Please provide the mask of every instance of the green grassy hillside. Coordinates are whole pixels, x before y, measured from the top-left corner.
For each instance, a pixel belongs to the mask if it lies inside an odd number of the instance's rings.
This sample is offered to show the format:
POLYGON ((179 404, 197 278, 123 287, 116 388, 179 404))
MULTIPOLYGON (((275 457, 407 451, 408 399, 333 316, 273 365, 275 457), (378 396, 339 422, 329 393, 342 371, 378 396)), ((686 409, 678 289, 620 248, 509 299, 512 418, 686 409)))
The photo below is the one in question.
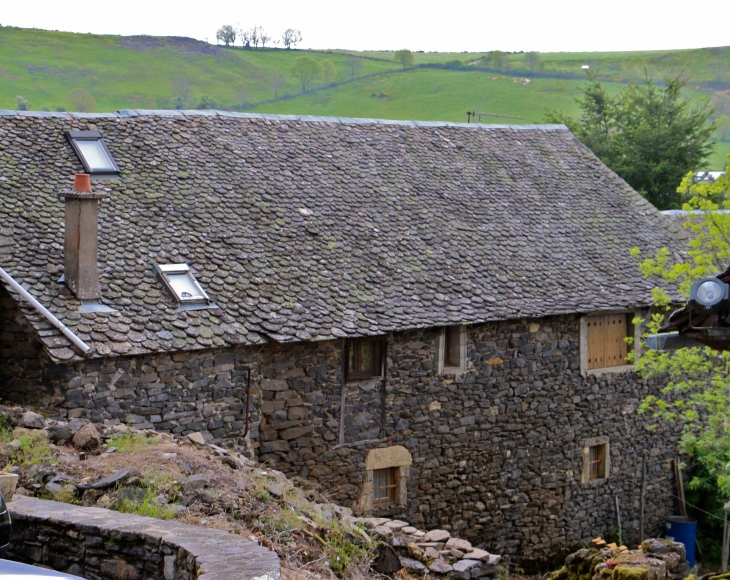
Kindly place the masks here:
POLYGON ((721 124, 715 136, 718 145, 708 167, 724 168, 726 155, 730 152, 730 48, 672 51, 609 53, 543 53, 529 67, 524 54, 494 55, 487 53, 415 53, 416 65, 462 65, 459 70, 416 68, 403 71, 388 52, 362 52, 360 78, 350 82, 346 51, 246 50, 218 47, 186 38, 127 37, 80 34, 0 27, 0 108, 18 108, 16 97, 21 96, 32 110, 73 110, 77 102, 71 95, 76 88, 85 90, 94 98, 90 106, 99 111, 126 108, 174 108, 178 102, 180 81, 189 86, 185 107, 194 108, 207 96, 207 107, 264 112, 428 120, 466 121, 466 111, 473 109, 482 97, 488 97, 482 110, 524 119, 483 118, 483 122, 534 123, 543 121, 546 110, 556 109, 576 113, 575 99, 585 78, 580 66, 587 64, 599 71, 611 91, 619 91, 628 81, 642 78, 645 70, 656 79, 671 71, 683 71, 691 82, 686 94, 698 102, 710 100, 721 124), (291 70, 295 58, 305 55, 319 62, 330 60, 337 70, 326 88, 322 75, 312 81, 311 90, 302 95, 301 86, 291 70), (275 99, 272 77, 278 73, 286 78, 275 99), (530 84, 512 81, 530 75, 530 84))

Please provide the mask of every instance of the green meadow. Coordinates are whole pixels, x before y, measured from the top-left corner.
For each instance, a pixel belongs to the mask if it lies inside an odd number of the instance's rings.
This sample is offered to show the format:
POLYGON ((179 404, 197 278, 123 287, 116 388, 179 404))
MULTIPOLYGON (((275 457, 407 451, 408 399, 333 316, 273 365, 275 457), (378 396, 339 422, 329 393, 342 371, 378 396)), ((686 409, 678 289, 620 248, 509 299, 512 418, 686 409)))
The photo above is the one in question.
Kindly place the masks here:
POLYGON ((575 101, 584 82, 583 64, 597 70, 612 93, 647 74, 657 79, 670 72, 682 72, 690 80, 686 94, 696 103, 711 102, 720 125, 715 134, 716 150, 707 168, 722 169, 730 149, 730 51, 729 47, 689 50, 598 53, 539 53, 538 62, 528 64, 523 53, 503 55, 500 62, 489 53, 414 53, 416 68, 404 69, 392 61, 393 52, 366 52, 223 48, 190 39, 170 37, 119 37, 0 27, 0 108, 16 109, 20 95, 32 110, 73 110, 72 90, 82 89, 90 94, 94 111, 111 111, 125 108, 164 109, 178 106, 181 82, 188 87, 185 106, 192 109, 202 104, 221 109, 278 113, 465 122, 467 113, 484 97, 483 112, 515 118, 483 116, 482 123, 540 123, 549 109, 577 113, 575 101), (304 94, 292 69, 295 58, 306 55, 317 61, 331 60, 336 70, 326 87, 322 74, 314 79, 304 94), (348 64, 348 54, 360 55, 362 67, 353 82, 348 64), (461 67, 456 70, 417 67, 431 64, 461 67), (284 78, 276 99, 273 78, 277 75, 284 78), (530 84, 520 80, 529 76, 530 84))

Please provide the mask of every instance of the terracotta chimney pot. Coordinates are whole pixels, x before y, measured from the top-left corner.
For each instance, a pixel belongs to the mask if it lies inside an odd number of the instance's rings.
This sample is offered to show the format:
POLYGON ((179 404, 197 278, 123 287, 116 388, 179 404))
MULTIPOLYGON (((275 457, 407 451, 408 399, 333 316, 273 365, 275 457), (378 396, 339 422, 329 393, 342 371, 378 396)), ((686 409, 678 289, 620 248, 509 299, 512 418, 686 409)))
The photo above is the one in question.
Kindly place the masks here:
POLYGON ((75 174, 74 181, 73 190, 79 192, 86 192, 91 193, 90 174, 75 174))

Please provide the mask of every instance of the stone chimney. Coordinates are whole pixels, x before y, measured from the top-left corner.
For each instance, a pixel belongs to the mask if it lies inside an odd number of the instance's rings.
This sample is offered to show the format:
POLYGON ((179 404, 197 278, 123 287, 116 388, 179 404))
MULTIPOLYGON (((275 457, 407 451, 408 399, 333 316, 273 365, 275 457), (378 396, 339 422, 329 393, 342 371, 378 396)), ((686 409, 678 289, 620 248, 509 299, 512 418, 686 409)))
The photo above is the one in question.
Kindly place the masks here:
POLYGON ((64 269, 66 286, 81 300, 97 300, 101 298, 98 267, 98 202, 107 194, 91 192, 90 176, 86 174, 76 174, 72 191, 58 195, 60 199, 65 199, 65 260, 64 269))

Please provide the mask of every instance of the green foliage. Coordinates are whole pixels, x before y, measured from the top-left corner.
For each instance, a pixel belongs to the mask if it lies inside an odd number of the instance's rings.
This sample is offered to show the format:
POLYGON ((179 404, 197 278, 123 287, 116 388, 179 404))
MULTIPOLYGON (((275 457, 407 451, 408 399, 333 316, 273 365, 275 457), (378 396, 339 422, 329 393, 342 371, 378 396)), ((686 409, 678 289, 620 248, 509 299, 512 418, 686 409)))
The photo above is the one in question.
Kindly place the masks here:
POLYGON ((144 435, 140 434, 125 433, 116 435, 107 441, 108 447, 115 447, 120 453, 129 452, 141 451, 145 449, 152 443, 158 442, 156 438, 152 438, 151 440, 144 435))
POLYGON ((215 101, 210 97, 206 95, 203 95, 195 108, 200 109, 215 109, 216 105, 215 101))
POLYGON ((223 42, 227 46, 234 44, 237 36, 237 31, 233 26, 229 25, 224 25, 218 30, 216 34, 216 38, 219 42, 223 42))
POLYGON ((9 459, 12 464, 21 466, 39 464, 43 462, 45 458, 50 456, 52 452, 51 448, 43 435, 25 436, 19 438, 21 445, 17 451, 12 451, 8 450, 9 459))
POLYGON ((21 111, 25 111, 29 110, 30 106, 29 102, 23 97, 19 95, 15 98, 16 104, 16 109, 21 111))
MULTIPOLYGON (((730 351, 718 352, 708 347, 683 348, 673 351, 648 350, 645 343, 644 353, 634 366, 643 378, 659 378, 666 383, 659 396, 649 396, 641 403, 640 412, 650 412, 657 421, 681 421, 680 451, 694 458, 696 463, 708 474, 724 498, 730 498, 730 351)), ((719 205, 711 200, 725 198, 729 191, 727 179, 717 180, 714 184, 694 183, 689 173, 680 186, 680 192, 692 194, 692 198, 684 207, 689 210, 699 210, 685 223, 695 236, 689 243, 689 261, 672 263, 672 256, 665 248, 641 264, 645 276, 656 276, 672 285, 676 285, 684 295, 688 295, 691 285, 700 278, 715 275, 718 270, 724 270, 730 261, 730 213, 718 213, 719 205)), ((656 334, 670 306, 667 292, 657 288, 654 293, 656 312, 647 324, 647 334, 656 334)), ((730 210, 730 202, 725 201, 722 206, 730 210)))
POLYGON ((317 61, 307 56, 302 56, 295 59, 292 69, 292 73, 301 83, 302 92, 306 91, 308 86, 312 81, 316 77, 320 74, 322 67, 317 61))
POLYGON ((146 489, 145 494, 141 501, 124 500, 115 506, 115 509, 123 513, 132 513, 138 515, 151 517, 159 519, 173 519, 175 512, 167 503, 158 503, 157 498, 158 494, 156 485, 152 485, 146 489))
POLYGON ((328 84, 334 81, 336 76, 336 68, 330 59, 326 59, 321 61, 322 73, 325 80, 325 84, 328 84))
POLYGON ((413 66, 414 62, 414 56, 411 50, 406 49, 397 50, 394 54, 393 61, 401 64, 403 68, 413 66))
POLYGON ((10 442, 13 438, 13 430, 12 426, 8 422, 6 416, 0 414, 0 442, 10 442))
POLYGON ((526 68, 532 69, 536 69, 539 67, 540 61, 539 53, 535 52, 527 52, 524 57, 524 64, 526 68))
POLYGON ((647 74, 642 83, 633 83, 615 96, 611 96, 601 82, 596 72, 590 72, 588 81, 582 92, 582 97, 575 99, 583 114, 578 119, 553 111, 547 115, 548 122, 562 122, 568 125, 575 135, 603 161, 659 209, 680 208, 682 199, 677 187, 684 176, 690 170, 700 168, 712 151, 713 145, 709 140, 716 126, 708 121, 713 110, 707 102, 693 106, 682 93, 688 79, 675 75, 665 77, 663 86, 657 86, 647 74))
POLYGON ((68 103, 72 111, 77 112, 92 112, 96 110, 97 106, 95 99, 89 92, 82 88, 75 88, 67 96, 68 103))

